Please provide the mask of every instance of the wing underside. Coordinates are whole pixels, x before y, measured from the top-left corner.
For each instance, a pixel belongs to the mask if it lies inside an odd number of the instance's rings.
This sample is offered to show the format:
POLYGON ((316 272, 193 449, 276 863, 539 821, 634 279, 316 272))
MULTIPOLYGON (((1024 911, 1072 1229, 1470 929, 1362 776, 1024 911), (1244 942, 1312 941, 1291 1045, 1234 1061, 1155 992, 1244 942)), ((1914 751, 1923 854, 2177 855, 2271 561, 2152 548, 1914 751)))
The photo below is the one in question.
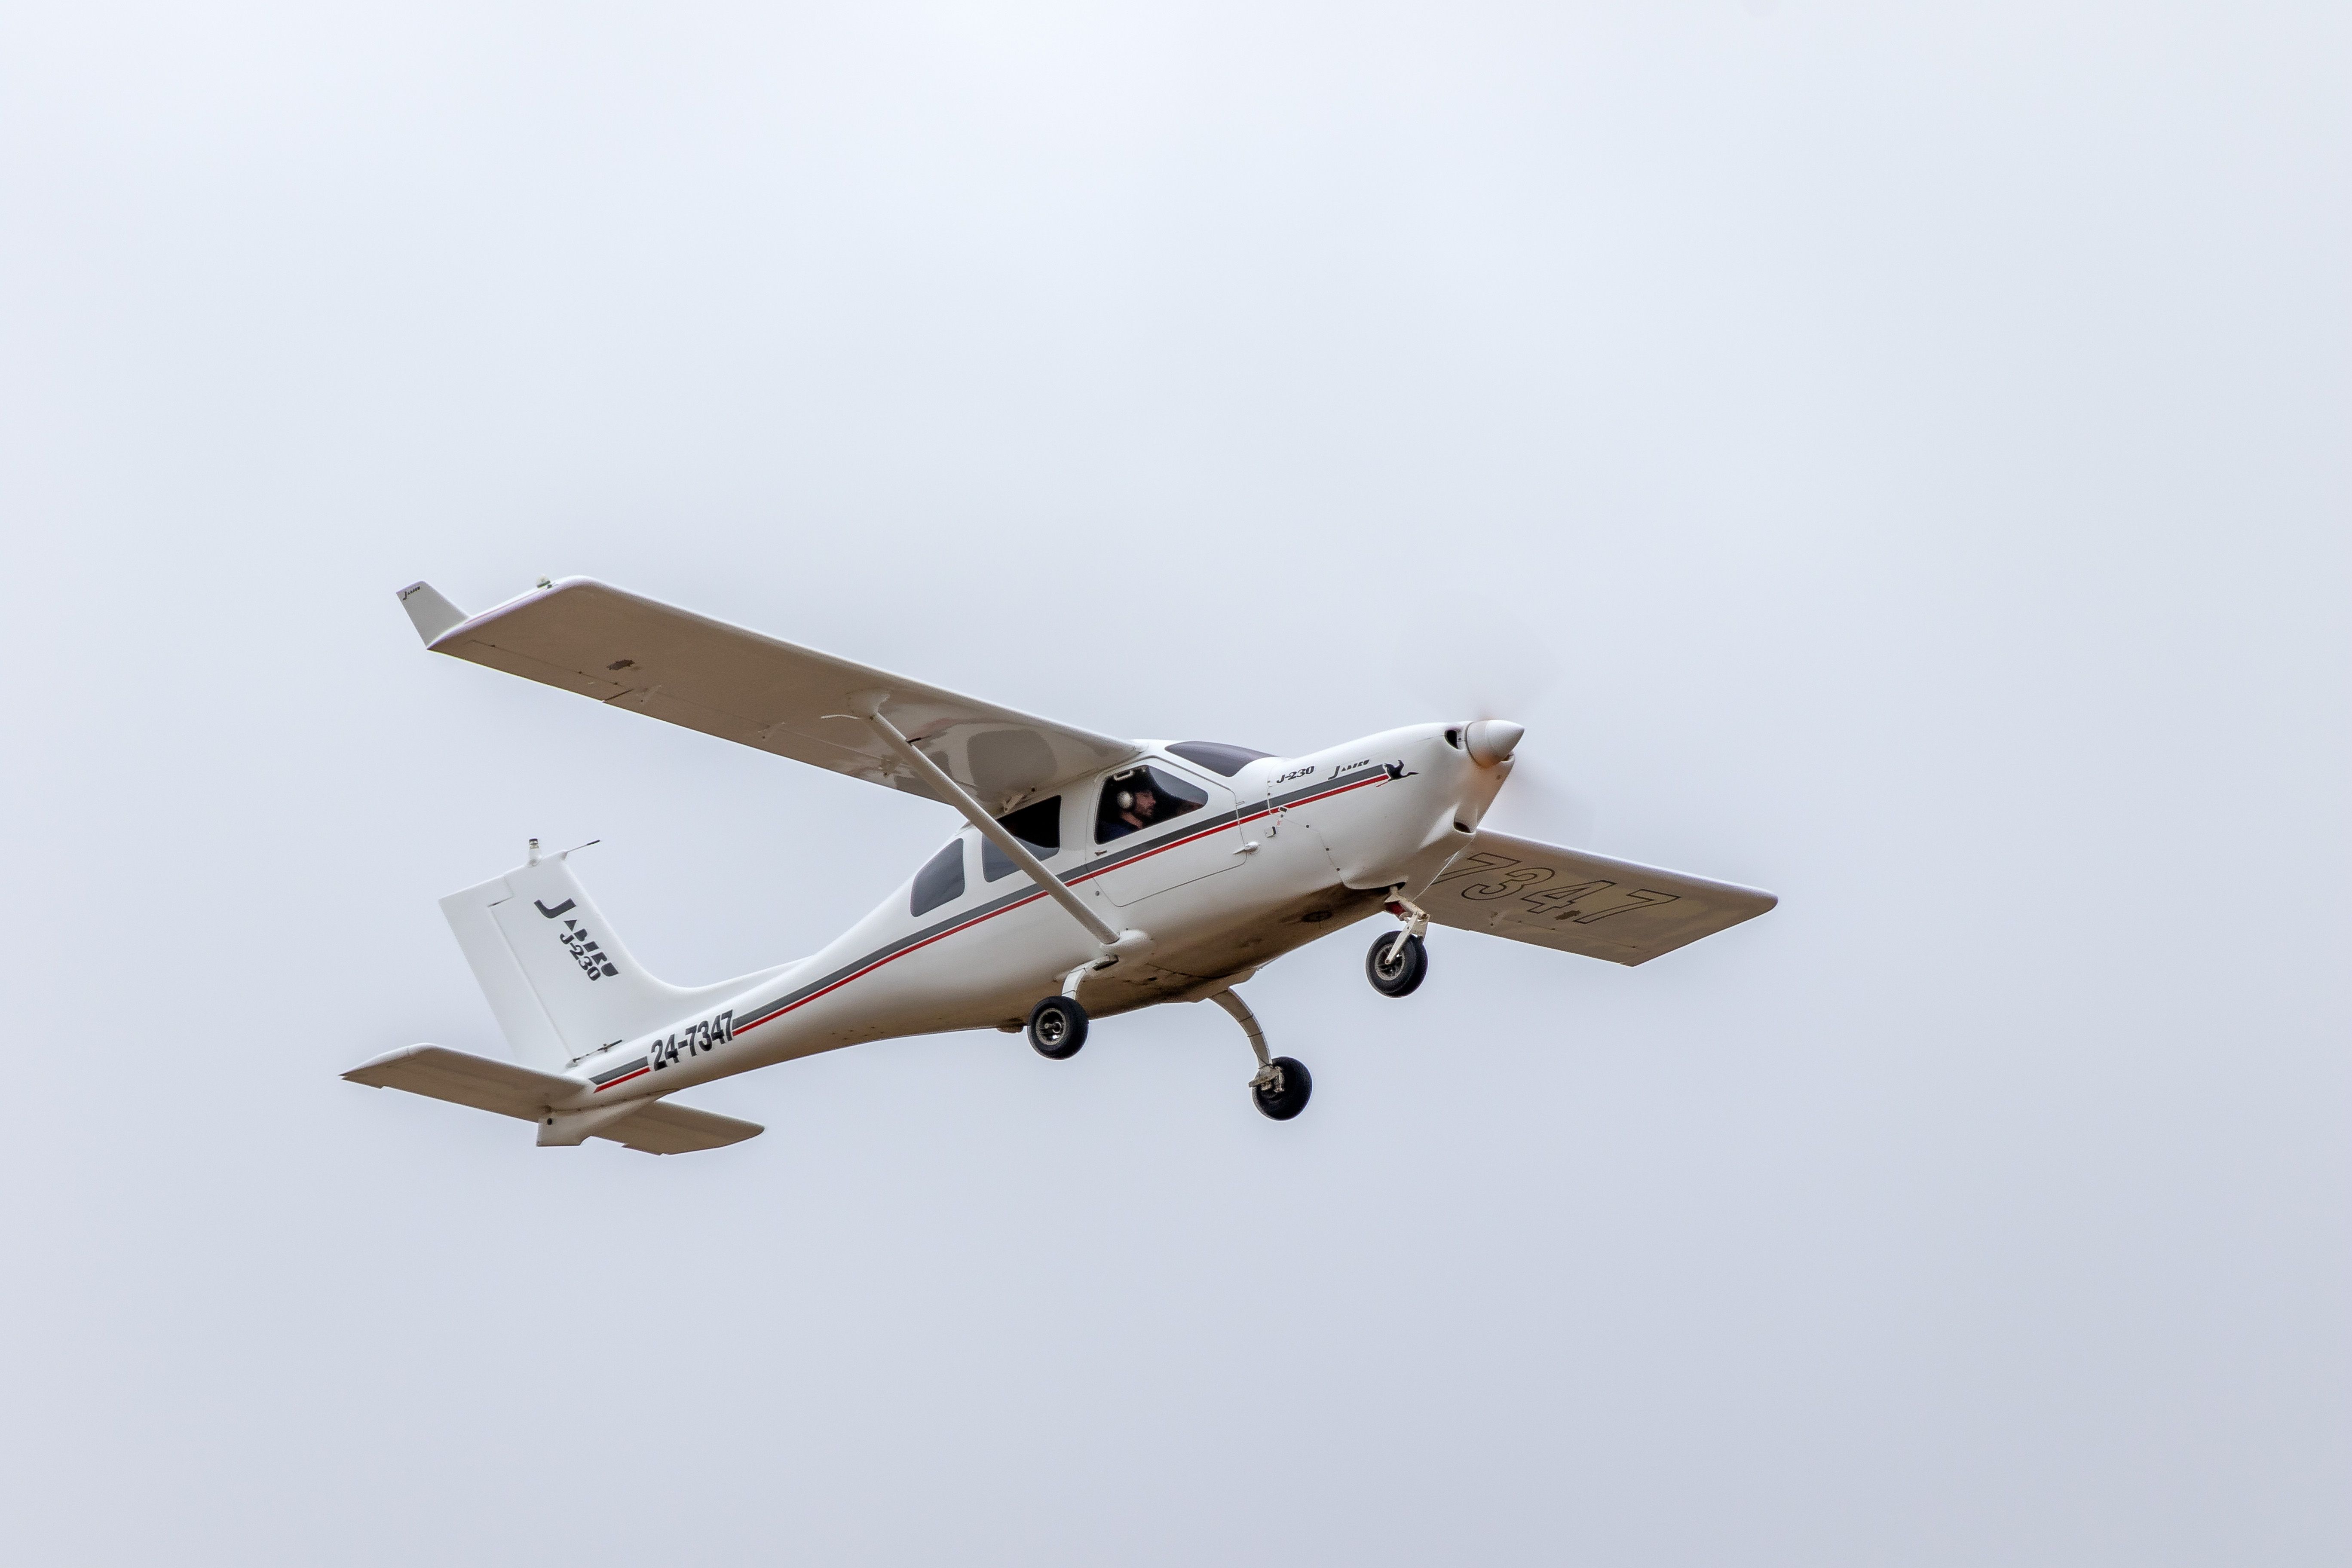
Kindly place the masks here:
POLYGON ((1630 965, 1638 964, 1772 910, 1778 899, 1768 892, 1482 830, 1418 900, 1434 922, 1630 965))
POLYGON ((587 580, 573 577, 443 628, 415 606, 447 603, 420 584, 411 611, 432 649, 785 757, 929 797, 930 794, 859 720, 842 718, 880 695, 889 719, 949 774, 983 802, 1000 810, 1064 782, 1118 764, 1137 752, 1131 742, 1003 708, 722 623, 587 580))

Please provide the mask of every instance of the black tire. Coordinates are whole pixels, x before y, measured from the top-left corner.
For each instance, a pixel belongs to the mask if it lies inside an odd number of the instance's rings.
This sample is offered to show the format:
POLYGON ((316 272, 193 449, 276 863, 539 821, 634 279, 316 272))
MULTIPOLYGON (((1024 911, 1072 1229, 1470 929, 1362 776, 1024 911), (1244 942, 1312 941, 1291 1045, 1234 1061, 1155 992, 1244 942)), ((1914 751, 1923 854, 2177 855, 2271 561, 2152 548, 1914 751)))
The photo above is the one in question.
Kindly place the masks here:
POLYGON ((1280 1069, 1282 1079, 1280 1089, 1272 1090, 1252 1087, 1253 1100, 1261 1113, 1272 1120, 1287 1121, 1297 1117, 1306 1107, 1312 1094, 1312 1078, 1305 1065, 1291 1057, 1273 1058, 1273 1065, 1280 1069))
POLYGON ((1404 950, 1392 965, 1386 961, 1396 942, 1396 934, 1391 931, 1377 938, 1367 954, 1366 972, 1373 989, 1389 997, 1402 997, 1414 992, 1425 978, 1428 963, 1424 943, 1420 937, 1409 935, 1404 938, 1404 950))
POLYGON ((1087 1041, 1089 1016, 1076 999, 1056 995, 1039 1001, 1030 1013, 1026 1036, 1034 1051, 1048 1059, 1064 1060, 1075 1056, 1087 1041))

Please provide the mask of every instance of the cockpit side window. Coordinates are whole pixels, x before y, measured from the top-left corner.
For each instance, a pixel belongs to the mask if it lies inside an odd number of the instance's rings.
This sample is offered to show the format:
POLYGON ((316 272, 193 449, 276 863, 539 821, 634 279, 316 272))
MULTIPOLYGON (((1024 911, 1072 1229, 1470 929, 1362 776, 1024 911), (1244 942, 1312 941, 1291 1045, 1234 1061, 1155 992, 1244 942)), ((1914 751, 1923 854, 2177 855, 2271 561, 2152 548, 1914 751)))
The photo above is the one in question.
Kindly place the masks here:
MULTIPOLYGON (((1056 796, 1024 806, 996 820, 1041 861, 1051 861, 1060 849, 1062 796, 1056 796)), ((1019 868, 993 842, 983 839, 982 847, 983 880, 992 882, 1016 871, 1019 868)))
POLYGON ((1168 772, 1146 765, 1121 771, 1105 781, 1097 812, 1096 842, 1106 843, 1200 809, 1207 804, 1207 795, 1200 787, 1168 772))
POLYGON ((1170 743, 1165 749, 1171 754, 1229 778, 1234 776, 1250 762, 1265 758, 1270 754, 1227 743, 1194 741, 1170 743))
POLYGON ((960 835, 928 861, 914 878, 909 911, 917 917, 961 897, 966 886, 964 841, 960 835))

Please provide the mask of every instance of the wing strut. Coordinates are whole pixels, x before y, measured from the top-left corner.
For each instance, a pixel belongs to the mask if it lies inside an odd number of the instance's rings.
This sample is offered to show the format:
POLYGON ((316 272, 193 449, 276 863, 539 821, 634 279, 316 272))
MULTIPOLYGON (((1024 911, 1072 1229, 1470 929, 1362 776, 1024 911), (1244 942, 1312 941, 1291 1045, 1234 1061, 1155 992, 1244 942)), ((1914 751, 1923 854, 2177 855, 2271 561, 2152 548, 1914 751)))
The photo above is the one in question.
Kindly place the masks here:
POLYGON ((880 712, 880 700, 874 700, 872 712, 856 715, 870 725, 884 742, 944 800, 952 805, 982 834, 1100 942, 1109 947, 1131 946, 1032 853, 1015 837, 990 816, 979 802, 920 751, 880 712))

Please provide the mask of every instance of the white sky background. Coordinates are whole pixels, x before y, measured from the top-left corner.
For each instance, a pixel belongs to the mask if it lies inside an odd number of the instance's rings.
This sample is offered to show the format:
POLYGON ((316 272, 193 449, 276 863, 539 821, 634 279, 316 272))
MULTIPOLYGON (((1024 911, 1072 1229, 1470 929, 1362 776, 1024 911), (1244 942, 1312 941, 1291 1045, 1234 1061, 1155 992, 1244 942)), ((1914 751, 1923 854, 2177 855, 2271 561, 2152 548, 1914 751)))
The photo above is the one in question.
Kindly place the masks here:
POLYGON ((0 1148, 0 1531, 23 1563, 2338 1563, 2352 1548, 2347 1009, 2347 34, 2339 5, 1435 7, 35 6, 0 9, 0 616, 16 679, 4 789, 12 1115, 0 1148), (1352 929, 1253 984, 1273 1039, 1315 1068, 1315 1105, 1289 1126, 1252 1111, 1239 1032, 1202 1006, 1112 1020, 1066 1066, 998 1034, 883 1043, 697 1093, 771 1130, 738 1150, 678 1159, 534 1149, 522 1124, 338 1081, 343 1068, 411 1040, 503 1049, 434 900, 517 863, 525 839, 604 841, 576 864, 656 972, 699 982, 811 950, 882 897, 952 826, 945 811, 422 652, 392 592, 420 574, 474 608, 576 573, 1095 728, 1295 750, 1496 702, 1531 725, 1511 826, 1780 891, 1778 912, 1638 971, 1441 931, 1419 995, 1375 997, 1352 929))

